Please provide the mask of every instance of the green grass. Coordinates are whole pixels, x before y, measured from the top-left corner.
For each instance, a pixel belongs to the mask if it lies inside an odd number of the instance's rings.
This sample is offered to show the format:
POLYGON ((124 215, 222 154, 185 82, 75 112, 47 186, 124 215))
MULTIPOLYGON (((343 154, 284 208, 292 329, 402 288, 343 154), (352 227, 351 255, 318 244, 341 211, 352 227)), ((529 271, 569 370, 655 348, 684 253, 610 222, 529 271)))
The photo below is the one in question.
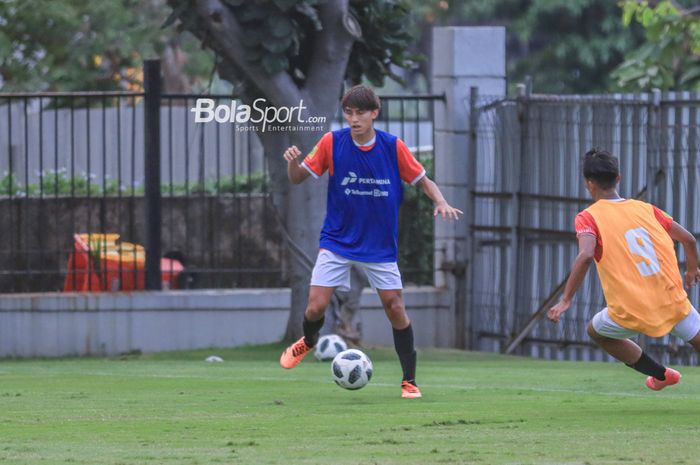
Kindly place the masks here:
POLYGON ((0 464, 13 464, 391 464, 691 464, 700 461, 700 442, 696 436, 700 403, 700 369, 684 367, 682 384, 655 394, 643 387, 643 376, 619 364, 551 362, 487 354, 432 350, 419 352, 419 381, 425 397, 418 400, 400 399, 400 370, 392 349, 367 349, 376 369, 371 383, 360 391, 345 391, 333 385, 328 364, 308 360, 292 371, 281 370, 276 362, 282 346, 170 353, 107 359, 0 361, 0 464), (210 353, 222 356, 226 362, 217 364, 202 362, 210 353))

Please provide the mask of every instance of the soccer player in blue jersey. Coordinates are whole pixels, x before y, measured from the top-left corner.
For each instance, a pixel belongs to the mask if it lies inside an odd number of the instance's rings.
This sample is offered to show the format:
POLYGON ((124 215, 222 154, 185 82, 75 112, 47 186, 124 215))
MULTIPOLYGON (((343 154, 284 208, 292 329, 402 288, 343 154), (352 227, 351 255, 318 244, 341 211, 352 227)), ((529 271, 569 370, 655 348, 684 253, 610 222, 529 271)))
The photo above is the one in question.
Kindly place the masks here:
POLYGON ((303 153, 295 146, 289 147, 283 155, 288 164, 288 177, 292 183, 299 184, 310 176, 317 178, 329 171, 326 218, 320 235, 320 249, 311 277, 309 297, 303 323, 304 336, 285 350, 280 359, 281 367, 289 369, 294 368, 316 344, 324 319, 324 314, 335 288, 350 289, 350 271, 353 264, 364 270, 371 285, 377 292, 393 329, 394 344, 403 370, 402 398, 421 398, 421 393, 415 382, 416 363, 413 330, 403 302, 401 278, 397 263, 398 215, 403 196, 402 181, 412 185, 418 185, 434 203, 434 215, 456 220, 462 212, 447 203, 436 184, 430 180, 421 164, 416 160, 402 140, 386 132, 374 128, 373 123, 379 114, 380 102, 373 90, 359 84, 346 92, 341 101, 344 117, 349 127, 325 134, 300 165, 297 160, 303 153))

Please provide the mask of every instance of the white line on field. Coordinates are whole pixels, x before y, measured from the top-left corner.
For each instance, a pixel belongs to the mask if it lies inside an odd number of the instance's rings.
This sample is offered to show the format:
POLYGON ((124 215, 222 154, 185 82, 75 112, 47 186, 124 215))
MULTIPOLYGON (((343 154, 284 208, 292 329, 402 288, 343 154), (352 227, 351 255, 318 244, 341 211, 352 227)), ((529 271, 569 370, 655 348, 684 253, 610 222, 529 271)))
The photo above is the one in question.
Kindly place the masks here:
MULTIPOLYGON (((585 394, 615 397, 629 397, 648 398, 655 395, 662 395, 668 398, 698 400, 698 396, 693 396, 666 391, 658 394, 641 392, 637 393, 631 392, 615 392, 549 387, 492 387, 463 384, 444 384, 422 383, 419 385, 425 390, 445 389, 456 390, 471 390, 524 391, 531 392, 585 394)), ((204 376, 200 375, 140 373, 129 372, 128 377, 138 376, 146 378, 181 379, 201 379, 225 381, 241 381, 241 377, 236 377, 221 375, 204 376)), ((319 380, 308 377, 301 377, 297 375, 288 377, 275 376, 249 377, 244 380, 253 381, 294 382, 310 382, 315 383, 319 380)), ((68 372, 62 371, 59 375, 94 376, 106 376, 123 377, 128 375, 122 372, 101 371, 97 372, 68 372)), ((371 382, 372 386, 398 388, 400 383, 387 383, 371 382)), ((52 373, 45 373, 44 376, 50 376, 52 373)))

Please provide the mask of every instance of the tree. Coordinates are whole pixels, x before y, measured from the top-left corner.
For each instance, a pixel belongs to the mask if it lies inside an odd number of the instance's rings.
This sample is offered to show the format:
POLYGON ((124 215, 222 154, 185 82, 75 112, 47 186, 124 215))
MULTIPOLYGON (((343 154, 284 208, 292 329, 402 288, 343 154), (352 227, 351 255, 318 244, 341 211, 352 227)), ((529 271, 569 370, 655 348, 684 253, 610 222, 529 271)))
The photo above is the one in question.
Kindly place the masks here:
MULTIPOLYGON (((423 25, 421 36, 422 52, 430 45, 425 39, 433 25, 498 25, 506 27, 507 41, 507 74, 511 89, 517 83, 524 81, 526 76, 531 76, 535 91, 553 93, 579 93, 602 92, 608 90, 612 84, 609 74, 624 58, 625 54, 642 42, 642 31, 637 27, 624 28, 619 19, 619 8, 615 0, 475 0, 413 0, 414 13, 423 25)), ((427 74, 427 67, 422 71, 427 74)))
POLYGON ((635 22, 641 24, 645 32, 646 43, 628 53, 625 61, 615 69, 613 75, 619 88, 628 91, 646 91, 656 88, 664 90, 700 90, 700 8, 685 9, 682 5, 667 0, 656 2, 626 0, 623 5, 623 22, 626 27, 635 22))
POLYGON ((94 2, 87 0, 4 0, 0 5, 0 85, 3 91, 43 91, 142 90, 141 68, 144 57, 161 56, 165 73, 164 87, 166 91, 179 92, 191 91, 197 81, 207 81, 213 66, 213 58, 209 52, 200 50, 193 37, 179 37, 172 31, 164 31, 159 28, 167 15, 165 0, 123 0, 104 2, 94 2))
MULTIPOLYGON (((166 22, 166 26, 178 22, 178 29, 189 31, 202 41, 202 46, 215 52, 218 75, 233 84, 235 95, 251 107, 257 99, 263 98, 269 108, 296 107, 303 101, 309 116, 325 118, 325 132, 335 112, 345 79, 356 82, 365 77, 376 85, 381 85, 386 75, 392 77, 391 65, 412 66, 412 61, 405 51, 411 40, 409 32, 409 12, 404 2, 399 0, 338 0, 322 2, 315 0, 167 0, 173 11, 166 22)), ((286 177, 286 166, 281 155, 288 146, 297 145, 303 150, 309 150, 320 136, 320 132, 264 132, 258 123, 257 128, 269 167, 273 202, 293 243, 287 249, 303 252, 306 257, 314 257, 318 246, 318 235, 325 207, 324 185, 320 182, 308 182, 292 187, 286 177)), ((290 277, 292 292, 291 309, 285 339, 297 339, 301 333, 301 322, 306 303, 309 274, 305 259, 290 251, 292 255, 290 277)))

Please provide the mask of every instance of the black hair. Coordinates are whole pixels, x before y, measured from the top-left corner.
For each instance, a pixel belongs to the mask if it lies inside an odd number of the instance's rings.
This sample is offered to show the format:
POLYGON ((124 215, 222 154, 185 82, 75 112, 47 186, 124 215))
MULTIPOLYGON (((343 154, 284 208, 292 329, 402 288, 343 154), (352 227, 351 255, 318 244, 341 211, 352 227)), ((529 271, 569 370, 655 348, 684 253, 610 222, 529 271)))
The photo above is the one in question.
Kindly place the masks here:
POLYGON ((380 107, 380 101, 378 97, 370 87, 363 85, 356 85, 347 91, 342 98, 341 105, 343 109, 348 108, 355 108, 359 110, 369 111, 378 110, 380 107))
POLYGON ((587 151, 583 158, 583 174, 585 179, 593 182, 603 189, 610 189, 615 187, 617 183, 617 179, 620 174, 619 167, 619 162, 617 158, 605 150, 595 148, 587 151))

